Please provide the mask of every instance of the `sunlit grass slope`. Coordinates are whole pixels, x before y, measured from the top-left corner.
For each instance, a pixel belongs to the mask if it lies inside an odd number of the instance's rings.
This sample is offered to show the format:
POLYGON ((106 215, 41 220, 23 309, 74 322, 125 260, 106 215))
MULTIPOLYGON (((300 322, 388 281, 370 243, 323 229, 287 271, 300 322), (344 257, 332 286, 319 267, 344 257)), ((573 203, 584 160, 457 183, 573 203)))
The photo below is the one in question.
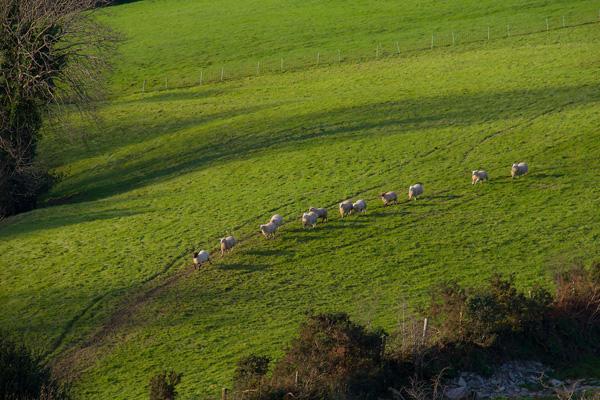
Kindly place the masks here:
POLYGON ((303 65, 315 65, 318 52, 320 63, 329 63, 360 58, 375 58, 379 46, 379 54, 389 54, 430 47, 432 33, 435 46, 451 45, 453 32, 455 43, 487 39, 489 28, 491 40, 520 33, 544 30, 547 26, 552 29, 568 24, 595 20, 598 15, 598 3, 593 0, 506 0, 501 2, 492 0, 456 0, 448 1, 426 0, 381 0, 377 1, 315 0, 300 1, 290 0, 222 0, 217 2, 206 0, 144 0, 105 9, 103 19, 124 35, 125 42, 121 48, 122 58, 116 65, 117 73, 113 79, 116 90, 120 92, 141 91, 144 79, 148 90, 166 86, 197 84, 201 79, 220 79, 222 67, 225 79, 236 76, 254 74, 260 61, 259 72, 278 70, 288 69, 303 65))
POLYGON ((474 286, 494 272, 516 273, 521 285, 550 284, 546 267, 563 259, 581 258, 586 262, 600 257, 600 215, 598 211, 600 168, 600 31, 596 24, 542 34, 426 52, 410 57, 271 75, 182 90, 118 98, 101 106, 102 126, 82 143, 49 136, 41 143, 41 156, 65 177, 47 197, 67 199, 67 204, 44 208, 3 221, 0 226, 0 323, 58 359, 66 357, 80 374, 76 389, 81 398, 144 398, 149 375, 164 367, 185 373, 180 391, 184 399, 215 394, 229 384, 236 359, 253 352, 278 356, 306 311, 340 310, 390 330, 396 325, 399 303, 419 306, 428 302, 428 289, 449 278, 474 286), (244 240, 231 254, 200 271, 184 274, 131 310, 129 318, 115 318, 115 313, 147 280, 159 282, 189 266, 191 248, 216 249, 217 239, 229 231, 244 240), (426 193, 419 201, 384 209, 376 198, 382 190, 397 190, 404 200, 409 183, 424 182, 426 193), (331 207, 332 221, 313 230, 301 230, 298 215, 311 205, 331 207), (335 203, 350 196, 368 199, 369 213, 339 221, 334 211, 335 203), (277 211, 288 220, 274 241, 261 239, 256 227, 277 211), (530 164, 531 174, 513 181, 509 177, 510 163, 523 160, 530 164), (475 187, 470 184, 471 169, 487 168, 492 181, 475 187))

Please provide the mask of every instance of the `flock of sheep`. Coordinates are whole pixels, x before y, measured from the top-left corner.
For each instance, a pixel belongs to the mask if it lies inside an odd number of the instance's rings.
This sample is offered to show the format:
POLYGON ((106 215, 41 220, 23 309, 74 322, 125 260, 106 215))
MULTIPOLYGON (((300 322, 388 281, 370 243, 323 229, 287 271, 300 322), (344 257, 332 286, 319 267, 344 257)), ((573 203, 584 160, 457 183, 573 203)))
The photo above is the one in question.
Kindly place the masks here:
MULTIPOLYGON (((323 222, 328 221, 328 210, 325 208, 319 208, 311 207, 308 211, 302 214, 301 220, 303 228, 310 227, 315 227, 319 219, 323 222)), ((367 204, 365 200, 361 199, 354 202, 347 200, 341 202, 338 207, 341 219, 353 213, 366 213, 367 208, 367 204)), ((259 225, 260 232, 268 239, 273 238, 277 230, 283 223, 283 216, 276 214, 271 217, 269 223, 259 225)), ((237 244, 237 240, 232 236, 228 236, 220 239, 220 250, 222 256, 237 244)), ((385 206, 393 205, 398 203, 398 196, 394 191, 382 192, 379 196, 385 206)), ((408 192, 408 200, 415 200, 424 193, 424 188, 422 183, 417 183, 410 186, 408 192)), ((193 253, 193 261, 196 267, 210 261, 210 256, 209 252, 205 250, 193 253)), ((513 164, 511 170, 511 177, 514 178, 528 173, 528 165, 523 162, 513 164)), ((483 170, 474 170, 472 173, 472 184, 481 183, 488 180, 488 173, 483 170)))

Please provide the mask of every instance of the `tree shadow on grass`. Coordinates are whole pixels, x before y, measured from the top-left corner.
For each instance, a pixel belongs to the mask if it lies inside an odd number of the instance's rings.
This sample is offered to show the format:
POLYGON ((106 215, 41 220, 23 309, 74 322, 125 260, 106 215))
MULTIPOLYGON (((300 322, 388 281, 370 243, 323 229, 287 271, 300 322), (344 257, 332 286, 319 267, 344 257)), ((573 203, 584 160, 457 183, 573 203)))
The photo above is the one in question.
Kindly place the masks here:
MULTIPOLYGON (((377 135, 390 135, 383 128, 394 127, 396 135, 404 130, 423 130, 438 126, 467 125, 515 116, 522 117, 525 110, 533 108, 538 114, 540 109, 553 109, 561 98, 573 98, 572 107, 600 100, 600 84, 540 89, 444 96, 378 103, 314 113, 310 115, 282 116, 268 123, 276 129, 264 130, 264 121, 258 118, 249 120, 243 135, 223 137, 222 127, 204 135, 202 140, 185 143, 185 148, 179 152, 165 148, 143 154, 127 155, 108 164, 81 172, 63 182, 61 193, 70 204, 101 199, 158 183, 186 173, 235 160, 243 159, 265 151, 273 152, 322 145, 324 140, 356 139, 371 138, 377 135)), ((26 219, 16 225, 20 218, 6 221, 0 229, 0 235, 5 237, 20 232, 28 232, 101 219, 132 215, 140 212, 119 210, 79 213, 75 208, 64 213, 55 211, 50 221, 26 219)), ((214 120, 251 114, 272 106, 257 105, 203 117, 193 117, 180 122, 177 129, 184 129, 214 120)), ((405 207, 432 207, 434 203, 427 203, 426 197, 405 207)), ((491 184, 501 184, 510 182, 510 176, 505 182, 496 178, 491 180, 491 184)), ((538 178, 555 178, 561 175, 545 173, 538 178)), ((155 131, 161 132, 163 127, 158 126, 155 131)), ((175 135, 173 143, 178 140, 175 135)))
MULTIPOLYGON (((75 192, 85 187, 86 192, 74 197, 73 201, 89 201, 121 193, 195 170, 234 159, 243 159, 258 152, 297 148, 301 145, 317 145, 326 139, 355 138, 371 137, 377 134, 387 134, 380 129, 391 127, 416 130, 453 125, 465 125, 527 115, 527 109, 537 112, 541 109, 554 107, 560 98, 573 98, 573 106, 600 100, 600 84, 530 90, 444 96, 364 105, 299 116, 282 115, 268 124, 276 129, 264 130, 264 120, 249 120, 245 128, 245 134, 224 139, 220 128, 203 136, 203 140, 186 144, 185 149, 174 155, 168 151, 154 152, 150 157, 130 160, 126 163, 116 161, 107 167, 83 172, 80 176, 73 176, 64 186, 65 193, 75 192)), ((210 116, 211 120, 256 112, 267 106, 256 106, 251 108, 210 116)), ((190 126, 204 123, 201 118, 187 121, 190 126)))
MULTIPOLYGON (((126 122, 112 120, 109 126, 101 119, 93 129, 99 132, 92 138, 94 146, 86 145, 82 147, 79 142, 74 145, 72 139, 57 137, 53 138, 54 143, 45 146, 41 145, 43 151, 61 154, 69 154, 65 157, 67 164, 103 154, 109 154, 122 147, 146 142, 167 134, 186 130, 196 126, 201 126, 216 121, 228 119, 250 114, 273 107, 269 104, 264 104, 237 108, 214 113, 206 114, 199 108, 197 114, 184 118, 166 118, 158 122, 142 118, 126 122), (128 135, 123 135, 124 131, 128 135)), ((139 99, 131 102, 143 106, 152 102, 147 99, 139 99)), ((166 97, 170 102, 181 97, 175 95, 166 97)), ((160 104, 154 106, 154 112, 161 113, 160 104)), ((162 102, 157 98, 154 102, 162 102)))
POLYGON ((83 210, 66 207, 60 210, 54 209, 51 213, 44 210, 37 212, 38 218, 27 218, 25 222, 19 223, 20 218, 6 220, 3 227, 0 224, 0 238, 13 238, 17 236, 42 230, 49 230, 66 226, 101 220, 105 220, 130 217, 151 212, 149 209, 142 210, 122 209, 111 209, 95 211, 83 210))

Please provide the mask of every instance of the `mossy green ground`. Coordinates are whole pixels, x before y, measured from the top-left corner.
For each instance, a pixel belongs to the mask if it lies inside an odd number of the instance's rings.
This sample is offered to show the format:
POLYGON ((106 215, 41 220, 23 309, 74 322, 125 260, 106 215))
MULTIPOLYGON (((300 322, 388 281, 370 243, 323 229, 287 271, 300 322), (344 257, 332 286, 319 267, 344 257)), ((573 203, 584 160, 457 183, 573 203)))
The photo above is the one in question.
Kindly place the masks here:
MULTIPOLYGON (((450 278, 475 287, 494 272, 515 273, 520 286, 550 285, 549 267, 577 258, 588 262, 600 257, 600 215, 598 211, 600 168, 600 26, 592 24, 545 33, 418 53, 412 56, 324 67, 158 93, 122 96, 100 105, 101 128, 88 132, 84 143, 49 134, 40 145, 40 156, 64 176, 47 198, 69 198, 68 204, 44 208, 5 220, 0 227, 0 324, 60 360, 80 348, 71 359, 80 374, 75 388, 81 399, 144 398, 149 377, 161 368, 172 368, 185 374, 179 391, 186 400, 196 395, 216 397, 221 387, 229 385, 236 360, 253 352, 278 357, 307 311, 348 311, 356 320, 394 329, 403 302, 414 308, 427 303, 431 287, 450 278), (192 248, 215 249, 225 232, 243 239, 232 253, 201 270, 177 278, 109 330, 86 340, 121 309, 125 298, 139 291, 145 281, 158 282, 189 267, 192 248), (310 206, 330 206, 330 222, 311 230, 302 230, 298 216, 310 206), (335 208, 337 202, 351 196, 368 200, 368 214, 339 220, 335 208), (273 241, 260 237, 257 227, 278 211, 287 221, 273 241), (376 194, 386 190, 397 190, 403 202, 397 206, 384 209, 376 194), (513 181, 508 174, 513 161, 528 161, 531 174, 513 181), (424 182, 426 194, 416 202, 405 202, 408 184, 424 182), (473 187, 469 171, 479 168, 489 170, 491 182, 473 187)), ((162 2, 143 1, 122 7, 154 7, 162 2)), ((173 2, 184 8, 196 2, 173 2)))

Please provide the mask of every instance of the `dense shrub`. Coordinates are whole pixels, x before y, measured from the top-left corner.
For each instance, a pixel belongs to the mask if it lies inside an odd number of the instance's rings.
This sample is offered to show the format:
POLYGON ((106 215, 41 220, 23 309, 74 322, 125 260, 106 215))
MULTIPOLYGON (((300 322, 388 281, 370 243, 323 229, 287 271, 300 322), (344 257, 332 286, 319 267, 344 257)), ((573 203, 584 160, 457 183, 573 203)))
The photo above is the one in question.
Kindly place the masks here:
POLYGON ((269 369, 270 358, 265 356, 251 355, 238 361, 234 375, 234 391, 239 393, 245 391, 258 390, 263 386, 266 375, 269 369))
POLYGON ((535 296, 527 296, 516 289, 513 274, 507 280, 498 275, 493 275, 489 287, 468 297, 466 301, 466 314, 468 339, 476 343, 484 345, 491 345, 500 336, 511 336, 535 326, 541 322, 551 302, 551 294, 540 287, 535 289, 535 296))
POLYGON ((303 399, 336 399, 357 397, 362 398, 374 398, 383 380, 381 379, 383 350, 382 331, 371 331, 351 321, 348 315, 343 313, 312 315, 301 325, 298 337, 294 339, 281 360, 276 365, 270 380, 264 380, 264 374, 268 368, 268 359, 264 357, 252 357, 242 360, 238 365, 234 387, 245 388, 244 398, 281 399, 287 396, 303 399), (262 390, 251 391, 250 382, 262 390))
POLYGON ((162 371, 150 379, 150 400, 174 400, 177 396, 176 386, 181 382, 182 374, 179 374, 174 371, 162 371))
POLYGON ((514 275, 506 278, 494 274, 487 286, 477 290, 468 291, 455 284, 446 285, 436 292, 430 311, 437 324, 440 334, 429 362, 437 369, 443 365, 459 368, 469 368, 498 361, 507 357, 535 357, 551 363, 570 361, 585 353, 598 353, 600 348, 600 264, 594 264, 589 270, 577 265, 555 275, 556 290, 554 295, 544 288, 536 287, 526 294, 516 289, 514 275))
POLYGON ((552 305, 545 318, 544 328, 538 338, 550 356, 568 360, 578 359, 582 353, 589 353, 600 354, 600 263, 594 263, 589 269, 585 269, 581 264, 576 264, 565 271, 555 274, 556 291, 552 305))
POLYGON ((351 321, 348 315, 344 313, 313 315, 301 326, 299 336, 295 339, 283 358, 278 364, 275 373, 275 377, 284 380, 293 378, 298 371, 298 384, 300 391, 310 398, 339 398, 345 393, 353 393, 365 395, 372 390, 373 378, 378 375, 382 359, 382 331, 369 332, 366 328, 351 321))
POLYGON ((47 400, 57 400, 68 399, 68 388, 57 381, 53 378, 50 369, 42 364, 42 360, 23 345, 16 343, 3 334, 0 334, 0 399, 5 400, 32 400, 36 399, 47 400))

